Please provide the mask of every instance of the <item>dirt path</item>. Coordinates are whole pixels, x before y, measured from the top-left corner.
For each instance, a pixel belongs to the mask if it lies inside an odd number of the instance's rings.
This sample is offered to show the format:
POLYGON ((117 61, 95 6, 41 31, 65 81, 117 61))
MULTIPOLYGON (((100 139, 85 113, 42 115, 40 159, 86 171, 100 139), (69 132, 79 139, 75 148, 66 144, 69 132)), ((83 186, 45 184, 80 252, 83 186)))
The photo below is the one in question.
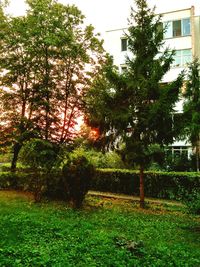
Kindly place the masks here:
MULTIPOLYGON (((88 194, 92 196, 97 196, 101 197, 110 198, 126 200, 132 200, 136 202, 139 202, 139 197, 137 196, 133 196, 122 194, 118 194, 106 192, 93 191, 89 191, 88 194)), ((146 203, 159 204, 175 205, 178 206, 185 206, 181 203, 176 201, 161 199, 149 198, 145 198, 146 203)))

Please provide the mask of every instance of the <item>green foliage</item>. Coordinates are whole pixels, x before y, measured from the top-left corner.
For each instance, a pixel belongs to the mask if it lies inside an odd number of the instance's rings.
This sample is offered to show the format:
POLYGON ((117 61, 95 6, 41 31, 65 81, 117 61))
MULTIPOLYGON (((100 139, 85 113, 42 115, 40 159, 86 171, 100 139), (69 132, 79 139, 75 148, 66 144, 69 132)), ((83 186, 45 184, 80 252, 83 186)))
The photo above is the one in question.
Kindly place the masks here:
POLYGON ((26 171, 26 173, 14 173, 7 171, 3 171, 5 172, 0 172, 0 189, 11 189, 24 191, 28 191, 32 192, 33 190, 32 184, 33 174, 29 172, 26 171))
POLYGON ((188 159, 188 156, 184 154, 180 155, 173 155, 169 154, 171 155, 166 155, 164 164, 163 165, 163 169, 167 170, 168 171, 178 171, 176 172, 185 171, 190 171, 194 170, 193 168, 192 159, 188 159))
POLYGON ((3 164, 1 163, 6 163, 10 162, 11 156, 11 154, 9 153, 0 153, 0 163, 3 164))
POLYGON ((73 155, 71 159, 68 159, 67 163, 63 166, 63 178, 67 188, 69 195, 70 200, 72 201, 75 208, 80 208, 82 205, 83 200, 89 189, 91 179, 94 174, 94 168, 92 164, 88 161, 86 157, 77 155, 73 155))
MULTIPOLYGON (((139 195, 139 172, 134 170, 106 169, 97 169, 91 178, 85 169, 88 169, 84 166, 73 165, 68 163, 68 165, 64 168, 69 169, 73 167, 72 174, 66 170, 66 174, 63 175, 61 172, 54 172, 47 174, 40 175, 42 188, 42 193, 49 198, 67 200, 69 199, 68 185, 67 184, 66 179, 74 179, 74 185, 76 181, 79 184, 79 188, 78 186, 74 189, 76 190, 82 187, 81 182, 83 182, 83 193, 81 188, 79 193, 84 195, 88 188, 92 190, 117 193, 122 193, 132 195, 139 195), (76 168, 83 173, 76 179, 76 168)), ((146 187, 145 191, 147 196, 150 197, 181 200, 181 201, 185 202, 186 196, 193 195, 193 190, 200 190, 200 177, 198 173, 178 172, 147 171, 145 174, 146 187)), ((0 189, 14 189, 34 192, 36 184, 35 175, 31 170, 24 170, 24 172, 17 173, 3 172, 0 173, 0 189)), ((82 156, 77 156, 77 158, 82 158, 82 156)))
POLYGON ((172 127, 173 123, 172 115, 175 104, 178 100, 179 96, 179 91, 182 86, 183 78, 183 73, 180 74, 175 81, 167 84, 162 83, 163 76, 168 72, 173 61, 173 50, 171 53, 168 48, 163 51, 163 30, 160 30, 161 17, 155 14, 155 10, 148 7, 147 0, 135 0, 136 9, 131 9, 128 31, 124 34, 127 39, 128 43, 129 52, 126 59, 127 71, 123 74, 119 74, 109 61, 104 76, 97 77, 96 89, 89 96, 88 111, 91 122, 96 124, 99 128, 100 133, 99 140, 104 147, 113 146, 116 148, 117 143, 125 143, 126 157, 131 161, 139 165, 140 171, 140 185, 141 207, 144 206, 144 186, 143 171, 151 162, 151 156, 155 155, 151 150, 151 146, 158 145, 162 147, 167 144, 173 143, 175 137, 178 135, 177 128, 172 127), (97 92, 96 102, 95 100, 95 92, 97 92))
POLYGON ((80 115, 83 109, 83 96, 90 86, 94 77, 98 72, 104 59, 104 52, 101 41, 91 25, 87 26, 84 25, 84 17, 79 9, 73 5, 64 5, 55 0, 27 0, 27 15, 18 17, 12 17, 0 13, 1 26, 0 33, 1 40, 0 47, 0 69, 2 73, 0 80, 0 118, 3 123, 0 126, 1 135, 0 138, 0 143, 11 144, 14 146, 14 153, 12 169, 16 169, 16 163, 19 152, 24 142, 33 138, 40 138, 61 144, 70 142, 76 137, 76 129, 77 119, 80 115), (89 72, 88 65, 92 66, 89 72), (5 90, 6 86, 10 90, 5 90))
POLYGON ((150 210, 144 213, 135 209, 131 211, 126 210, 127 204, 121 208, 117 207, 105 207, 97 208, 102 200, 96 198, 96 206, 93 201, 87 203, 93 206, 92 210, 75 211, 67 207, 66 204, 50 203, 46 203, 39 205, 34 205, 30 200, 21 195, 11 192, 10 193, 0 191, 0 228, 2 229, 0 243, 0 262, 2 266, 16 267, 29 266, 67 266, 71 267, 78 266, 97 266, 101 267, 108 266, 150 266, 154 267, 167 266, 186 266, 190 267, 199 266, 200 262, 200 253, 199 248, 200 244, 199 227, 199 222, 192 216, 189 217, 179 212, 163 212, 150 210))
POLYGON ((173 59, 172 58, 173 54, 166 50, 158 57, 158 54, 162 47, 163 43, 163 32, 158 30, 161 18, 155 15, 154 10, 150 10, 145 0, 136 0, 137 9, 136 13, 132 10, 129 22, 130 26, 127 36, 130 50, 134 54, 127 58, 128 71, 124 74, 127 80, 124 91, 132 90, 129 97, 129 101, 127 113, 128 123, 126 127, 130 126, 129 134, 125 135, 126 148, 130 158, 141 166, 147 166, 153 157, 159 161, 161 157, 155 157, 158 151, 157 146, 166 144, 173 141, 175 134, 172 124, 172 118, 171 114, 175 104, 178 99, 179 89, 182 84, 182 78, 181 74, 176 81, 170 84, 164 85, 161 82, 162 78, 169 69, 173 59), (157 149, 154 154, 152 148, 157 149))
POLYGON ((198 187, 193 189, 189 191, 188 189, 185 190, 183 195, 182 200, 187 206, 190 213, 197 214, 199 215, 200 213, 200 186, 198 187))
MULTIPOLYGON (((162 198, 175 199, 180 200, 184 195, 184 190, 191 192, 193 188, 200 188, 200 176, 196 173, 180 172, 176 172, 146 171, 144 175, 145 177, 146 186, 145 190, 146 196, 151 197, 162 198)), ((106 169, 98 169, 91 183, 91 189, 99 191, 111 192, 118 193, 123 193, 131 195, 139 195, 139 172, 134 170, 106 169)))
POLYGON ((66 193, 65 186, 62 175, 60 172, 43 173, 35 173, 30 169, 26 169, 22 168, 19 173, 18 171, 14 173, 9 171, 4 171, 0 172, 0 190, 5 189, 14 190, 18 190, 28 192, 26 191, 33 193, 36 202, 40 202, 41 197, 47 197, 51 199, 67 200, 69 197, 66 193))
POLYGON ((78 148, 74 150, 73 150, 72 154, 75 155, 84 156, 97 168, 125 168, 124 162, 122 160, 120 156, 120 155, 115 152, 107 152, 103 153, 95 150, 93 149, 89 149, 85 150, 84 148, 78 148))
POLYGON ((197 59, 194 60, 194 61, 189 67, 188 81, 186 85, 186 89, 184 93, 185 101, 183 111, 184 109, 184 113, 185 125, 184 132, 186 136, 191 143, 194 149, 194 152, 196 156, 196 168, 198 172, 200 168, 200 65, 197 59))
POLYGON ((21 160, 23 164, 33 168, 33 170, 39 170, 39 169, 43 170, 47 172, 51 170, 56 161, 58 148, 56 146, 49 142, 45 140, 39 139, 32 139, 32 140, 26 143, 21 152, 21 160))
POLYGON ((173 52, 171 53, 167 50, 160 54, 163 44, 163 32, 158 30, 161 20, 159 16, 155 15, 154 11, 149 8, 146 0, 135 0, 137 8, 136 12, 132 8, 128 32, 125 34, 128 41, 130 53, 126 60, 127 70, 124 74, 120 75, 112 65, 112 62, 109 61, 103 77, 97 77, 96 87, 89 93, 89 116, 93 125, 99 126, 100 132, 100 140, 103 146, 110 142, 115 146, 117 141, 126 143, 126 153, 132 161, 144 166, 149 164, 151 146, 168 144, 172 142, 175 135, 177 134, 172 126, 172 118, 171 114, 175 104, 178 99, 179 90, 182 85, 183 76, 182 74, 172 83, 165 85, 161 83, 163 77, 170 68, 173 58, 173 52))
POLYGON ((55 164, 57 158, 57 154, 56 147, 48 141, 39 139, 32 139, 31 141, 27 142, 23 148, 21 153, 22 163, 32 168, 34 175, 34 177, 32 181, 33 182, 33 186, 32 188, 34 192, 35 201, 38 202, 40 201, 42 196, 42 192, 45 190, 45 186, 47 182, 48 177, 48 173, 50 173, 52 169, 55 164))

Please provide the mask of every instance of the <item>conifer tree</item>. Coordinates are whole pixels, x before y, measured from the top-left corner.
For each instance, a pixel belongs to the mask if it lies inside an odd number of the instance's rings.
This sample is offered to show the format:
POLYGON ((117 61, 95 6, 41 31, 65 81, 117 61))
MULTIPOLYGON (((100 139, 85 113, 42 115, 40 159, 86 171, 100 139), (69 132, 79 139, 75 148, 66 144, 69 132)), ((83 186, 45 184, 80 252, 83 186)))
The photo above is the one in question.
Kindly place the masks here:
POLYGON ((188 139, 191 143, 194 149, 196 157, 196 170, 199 171, 200 165, 200 111, 200 65, 198 61, 198 59, 195 59, 191 65, 189 67, 188 81, 186 85, 186 89, 184 93, 185 101, 183 111, 184 109, 185 125, 185 133, 188 139))
MULTIPOLYGON (((163 84, 162 79, 168 71, 173 60, 173 52, 163 48, 163 29, 160 27, 161 23, 161 17, 156 15, 148 6, 146 0, 135 0, 137 11, 132 8, 129 23, 129 27, 126 34, 129 52, 126 60, 127 70, 123 75, 117 74, 116 70, 113 71, 111 66, 106 70, 106 74, 111 90, 105 87, 102 94, 101 101, 99 100, 100 94, 98 94, 98 103, 93 100, 93 105, 90 101, 91 121, 99 121, 101 126, 101 135, 105 137, 116 145, 117 140, 125 142, 125 154, 128 159, 137 164, 140 170, 140 205, 144 208, 144 171, 152 157, 156 158, 157 147, 172 143, 175 135, 175 129, 172 125, 172 114, 175 103, 178 100, 179 90, 182 85, 183 74, 181 74, 174 82, 167 84, 163 84)), ((100 78, 96 86, 93 91, 97 90, 99 93, 99 88, 103 91, 103 86, 108 86, 108 84, 100 78)))

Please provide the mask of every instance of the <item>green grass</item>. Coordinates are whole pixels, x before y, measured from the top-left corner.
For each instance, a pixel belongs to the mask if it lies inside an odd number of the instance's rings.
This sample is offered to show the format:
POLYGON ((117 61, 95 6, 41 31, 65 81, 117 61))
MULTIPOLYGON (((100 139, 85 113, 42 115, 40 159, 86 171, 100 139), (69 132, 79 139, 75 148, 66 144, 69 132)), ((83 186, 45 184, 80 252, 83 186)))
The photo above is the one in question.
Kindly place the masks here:
POLYGON ((0 191, 0 227, 1 231, 0 246, 0 266, 52 266, 59 267, 78 266, 82 267, 103 266, 117 267, 122 266, 160 266, 200 266, 200 217, 193 217, 183 213, 178 207, 157 205, 151 206, 145 211, 140 210, 137 205, 129 201, 119 201, 110 199, 106 200, 96 197, 88 197, 85 205, 83 211, 73 211, 66 203, 46 202, 39 204, 34 204, 30 196, 8 191, 0 191))

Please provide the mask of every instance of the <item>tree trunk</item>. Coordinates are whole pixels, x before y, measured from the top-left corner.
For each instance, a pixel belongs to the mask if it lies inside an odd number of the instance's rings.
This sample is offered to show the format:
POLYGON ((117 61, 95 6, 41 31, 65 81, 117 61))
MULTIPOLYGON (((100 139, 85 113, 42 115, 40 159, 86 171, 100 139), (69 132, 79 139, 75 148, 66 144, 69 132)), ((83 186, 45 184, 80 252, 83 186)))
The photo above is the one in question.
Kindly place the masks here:
POLYGON ((14 172, 16 171, 16 167, 19 153, 22 146, 20 143, 15 143, 13 149, 13 156, 11 164, 11 171, 14 172))
POLYGON ((199 171, 199 148, 197 145, 196 152, 196 167, 198 173, 199 171))
POLYGON ((196 147, 196 167, 198 173, 200 170, 200 160, 199 162, 200 156, 200 135, 199 133, 197 142, 196 147))
POLYGON ((144 208, 145 207, 144 196, 144 167, 142 166, 140 166, 140 208, 144 208))

